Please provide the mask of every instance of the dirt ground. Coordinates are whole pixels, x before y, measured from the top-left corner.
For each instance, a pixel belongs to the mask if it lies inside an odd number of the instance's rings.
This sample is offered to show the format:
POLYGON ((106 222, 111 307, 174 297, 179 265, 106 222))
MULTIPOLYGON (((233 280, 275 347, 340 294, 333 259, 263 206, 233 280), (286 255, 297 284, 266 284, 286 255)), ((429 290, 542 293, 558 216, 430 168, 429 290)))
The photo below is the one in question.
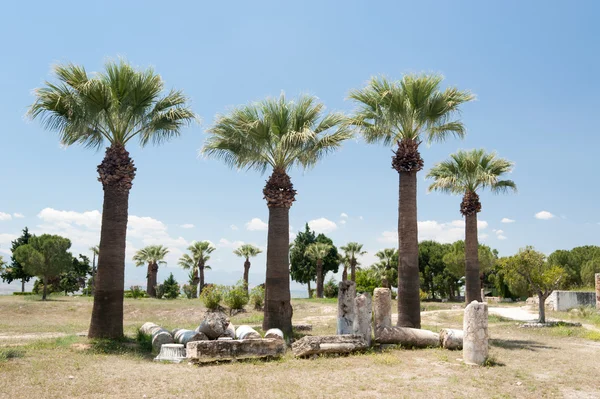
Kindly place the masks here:
MULTIPOLYGON (((518 328, 518 322, 490 313, 490 367, 469 367, 460 362, 461 352, 438 349, 412 350, 394 349, 341 357, 321 357, 313 360, 295 359, 289 353, 280 360, 227 363, 199 366, 156 363, 133 342, 118 344, 91 342, 83 336, 88 326, 92 302, 88 297, 51 297, 52 301, 42 302, 33 298, 0 296, 0 398, 77 398, 272 398, 471 398, 599 398, 600 392, 600 334, 584 327, 559 327, 539 329, 518 328)), ((146 321, 152 321, 167 328, 195 328, 205 310, 198 300, 125 300, 125 333, 133 338, 138 327, 146 321)), ((333 300, 294 300, 294 323, 309 323, 314 325, 313 335, 335 333, 337 306, 333 300)), ((436 331, 443 327, 462 328, 462 308, 454 304, 424 304, 423 327, 436 331)), ((579 314, 552 314, 552 317, 584 322, 594 328, 600 327, 600 315, 587 313, 579 314)), ((233 324, 261 324, 262 316, 259 312, 249 311, 232 317, 233 324)))

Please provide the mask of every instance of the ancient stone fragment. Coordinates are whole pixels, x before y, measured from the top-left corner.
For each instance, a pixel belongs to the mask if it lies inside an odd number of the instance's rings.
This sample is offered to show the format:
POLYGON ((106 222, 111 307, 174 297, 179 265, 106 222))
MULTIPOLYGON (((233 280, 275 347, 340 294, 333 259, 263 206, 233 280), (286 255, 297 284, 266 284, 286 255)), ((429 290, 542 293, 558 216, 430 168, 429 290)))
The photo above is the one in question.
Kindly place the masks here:
POLYGON ((372 304, 371 297, 368 293, 364 293, 355 298, 355 315, 353 327, 353 334, 362 336, 368 346, 371 346, 372 334, 371 322, 372 316, 372 304))
POLYGON ((369 347, 361 335, 346 335, 320 336, 306 336, 297 341, 292 344, 292 348, 293 352, 296 357, 302 357, 316 354, 335 353, 341 354, 365 350, 369 347))
POLYGON ((463 345, 463 337, 464 335, 462 330, 452 329, 442 329, 439 334, 440 340, 440 345, 445 349, 455 350, 456 349, 462 349, 463 345))
POLYGON ((229 324, 229 319, 223 312, 217 311, 215 312, 206 312, 202 321, 196 330, 196 331, 204 333, 208 338, 213 340, 216 339, 224 334, 229 324))
POLYGON ((464 335, 463 340, 463 359, 466 364, 479 365, 483 365, 488 355, 488 311, 487 304, 482 302, 472 301, 465 309, 464 313, 463 328, 464 335))
POLYGON ((337 330, 337 335, 352 334, 355 315, 355 305, 354 300, 356 296, 356 284, 352 281, 342 281, 339 283, 338 300, 338 307, 337 330))
POLYGON ((209 362, 223 360, 274 357, 281 357, 285 352, 286 347, 285 341, 276 339, 229 340, 219 340, 213 341, 196 341, 188 343, 186 353, 188 360, 195 362, 209 362))
POLYGON ((235 332, 235 338, 239 340, 256 339, 260 339, 261 337, 259 333, 248 325, 241 325, 243 326, 239 326, 235 332))
POLYGON ((208 340, 208 337, 203 333, 196 331, 192 330, 180 329, 173 329, 172 334, 176 343, 182 344, 185 346, 188 342, 195 341, 208 340))
POLYGON ((220 337, 229 337, 233 339, 237 338, 236 337, 236 327, 231 323, 229 323, 225 331, 220 337))
POLYGON ((153 361, 165 361, 175 363, 179 363, 186 359, 185 353, 185 349, 183 344, 163 344, 160 350, 159 355, 153 361))
POLYGON ((388 288, 375 288, 373 301, 374 303, 374 329, 376 330, 379 328, 388 327, 392 327, 391 308, 391 290, 388 288))
POLYGON ((600 309, 600 273, 596 273, 595 276, 595 281, 596 301, 596 307, 599 311, 600 309))
POLYGON ((284 339, 284 335, 282 331, 281 330, 276 328, 271 328, 273 329, 270 329, 266 332, 264 337, 266 338, 279 339, 283 340, 284 339))
POLYGON ((375 341, 381 344, 398 344, 409 347, 421 348, 432 347, 438 347, 440 344, 440 338, 438 333, 426 330, 403 327, 390 326, 392 327, 380 327, 375 330, 375 341))

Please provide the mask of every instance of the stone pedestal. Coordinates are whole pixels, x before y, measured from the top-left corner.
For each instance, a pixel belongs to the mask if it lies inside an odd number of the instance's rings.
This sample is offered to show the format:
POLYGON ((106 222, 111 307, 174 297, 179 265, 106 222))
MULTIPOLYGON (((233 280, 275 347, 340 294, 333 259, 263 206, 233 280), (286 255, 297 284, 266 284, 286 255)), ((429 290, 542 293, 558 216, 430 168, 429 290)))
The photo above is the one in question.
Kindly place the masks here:
POLYGON ((374 303, 374 330, 385 327, 392 327, 391 308, 391 290, 388 288, 375 288, 373 301, 374 303))
POLYGON ((463 359, 466 364, 477 365, 483 365, 488 355, 488 311, 487 304, 480 302, 474 301, 465 307, 463 325, 463 359))
POLYGON ((339 283, 338 300, 337 334, 340 335, 349 334, 353 334, 353 327, 355 316, 355 304, 354 300, 356 296, 356 284, 352 281, 343 281, 339 283))
POLYGON ((595 276, 595 281, 596 301, 596 307, 599 311, 600 309, 600 273, 596 273, 595 276))
POLYGON ((173 363, 179 363, 186 359, 185 349, 183 344, 165 344, 161 346, 159 355, 153 361, 165 361, 173 363))
POLYGON ((371 347, 372 333, 371 325, 372 313, 372 302, 371 297, 368 293, 364 293, 355 298, 355 317, 353 327, 353 333, 362 336, 368 346, 371 347))

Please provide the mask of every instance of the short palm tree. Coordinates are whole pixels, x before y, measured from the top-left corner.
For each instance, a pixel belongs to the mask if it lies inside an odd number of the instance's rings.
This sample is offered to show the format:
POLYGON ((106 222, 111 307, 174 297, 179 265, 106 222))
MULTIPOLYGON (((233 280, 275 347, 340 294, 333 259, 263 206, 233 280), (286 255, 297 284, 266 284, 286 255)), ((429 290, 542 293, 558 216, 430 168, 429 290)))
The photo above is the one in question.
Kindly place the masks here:
POLYGON ((317 242, 309 245, 304 254, 316 263, 316 294, 317 298, 323 298, 324 279, 323 266, 323 260, 329 253, 332 248, 332 245, 324 243, 317 242))
POLYGON ((338 253, 338 263, 343 266, 342 278, 342 282, 347 280, 347 271, 351 266, 351 262, 350 258, 345 255, 338 253))
POLYGON ((225 115, 218 115, 214 123, 207 131, 210 135, 202 151, 205 155, 222 159, 232 167, 254 169, 264 172, 272 168, 272 173, 262 191, 269 210, 265 299, 263 329, 279 328, 287 335, 291 334, 292 307, 290 301, 289 276, 289 210, 295 200, 296 191, 287 172, 295 166, 306 168, 313 166, 327 154, 340 147, 343 141, 351 137, 345 122, 345 115, 338 113, 324 114, 324 106, 316 97, 305 95, 299 97, 297 101, 288 101, 283 94, 278 98, 271 98, 235 108, 225 115))
POLYGON ((449 160, 439 163, 431 169, 427 176, 435 181, 429 187, 430 191, 439 191, 463 196, 459 212, 465 217, 465 260, 466 302, 469 303, 474 300, 481 301, 479 270, 477 214, 481 211, 481 204, 477 191, 488 188, 494 193, 503 193, 511 190, 516 192, 516 184, 511 180, 501 180, 502 175, 512 172, 513 162, 500 158, 494 153, 487 153, 482 149, 477 150, 461 151, 451 155, 449 160))
POLYGON ((349 97, 358 104, 358 108, 350 119, 350 123, 360 131, 367 142, 398 146, 392 159, 392 166, 399 174, 399 196, 398 235, 399 251, 398 274, 398 326, 420 328, 420 297, 418 255, 417 194, 417 172, 423 168, 424 163, 419 152, 419 146, 424 139, 428 142, 443 141, 449 136, 464 137, 465 129, 461 121, 452 119, 463 103, 470 101, 475 97, 470 93, 453 88, 439 89, 443 78, 437 75, 405 75, 401 81, 392 81, 382 77, 373 77, 365 88, 351 91, 349 97))
POLYGON ((385 288, 389 288, 392 283, 390 280, 395 273, 391 268, 397 268, 398 257, 398 253, 397 249, 393 248, 387 248, 377 252, 375 255, 380 259, 379 263, 374 266, 378 270, 382 280, 382 284, 385 288))
POLYGON ((93 254, 93 264, 92 268, 91 287, 91 295, 93 296, 95 292, 95 283, 97 270, 96 267, 96 260, 99 255, 99 246, 95 245, 97 246, 90 247, 89 249, 93 254))
POLYGON ((356 268, 358 264, 357 257, 366 254, 367 252, 362 250, 363 245, 356 242, 351 242, 344 246, 340 247, 341 250, 344 251, 345 255, 350 261, 351 277, 351 281, 356 281, 356 268))
POLYGON ((159 265, 163 265, 167 263, 164 260, 165 256, 169 253, 169 249, 161 245, 151 245, 137 251, 133 258, 136 266, 142 266, 147 264, 147 287, 146 292, 150 297, 155 298, 156 296, 157 276, 159 265))
MULTIPOLYGON (((205 284, 205 276, 204 274, 205 270, 209 270, 212 268, 207 263, 210 258, 209 254, 213 252, 216 248, 208 241, 202 241, 198 242, 195 242, 186 249, 191 253, 189 254, 183 254, 178 263, 183 269, 191 269, 194 273, 194 285, 199 285, 200 294, 205 284)), ((196 289, 193 297, 197 297, 197 289, 196 289)))
POLYGON ((40 118, 46 128, 57 131, 63 145, 81 144, 88 147, 98 148, 108 145, 104 159, 98 167, 99 179, 104 189, 104 197, 99 250, 98 271, 95 296, 89 333, 89 338, 121 338, 123 334, 123 301, 126 237, 129 195, 136 169, 125 147, 132 139, 137 138, 142 146, 150 142, 159 144, 180 134, 182 128, 196 119, 196 115, 187 107, 188 99, 179 91, 171 91, 164 95, 164 82, 152 69, 136 70, 124 61, 106 63, 105 71, 90 76, 83 67, 71 64, 55 66, 54 71, 58 83, 46 82, 44 86, 35 91, 36 100, 29 109, 29 117, 40 118))
POLYGON ((236 255, 240 257, 245 258, 244 267, 244 271, 243 278, 246 289, 246 292, 248 292, 249 270, 251 265, 250 258, 256 256, 263 252, 259 248, 253 245, 249 244, 242 245, 233 252, 236 255))

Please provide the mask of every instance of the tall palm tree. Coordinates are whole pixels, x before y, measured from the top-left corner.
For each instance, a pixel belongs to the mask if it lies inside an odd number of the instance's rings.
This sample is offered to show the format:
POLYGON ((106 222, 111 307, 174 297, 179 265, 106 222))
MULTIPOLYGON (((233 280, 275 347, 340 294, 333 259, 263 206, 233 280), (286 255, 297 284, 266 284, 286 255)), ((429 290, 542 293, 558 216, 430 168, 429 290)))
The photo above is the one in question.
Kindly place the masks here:
POLYGON ((365 88, 351 91, 349 97, 357 103, 358 107, 350 121, 361 133, 368 144, 381 142, 387 145, 397 144, 398 148, 392 158, 392 166, 399 174, 398 240, 399 250, 398 275, 398 326, 420 328, 420 313, 418 251, 417 199, 417 172, 423 168, 424 163, 419 152, 419 146, 424 139, 428 142, 445 140, 449 136, 463 137, 466 129, 459 120, 452 119, 462 104, 475 98, 469 91, 461 91, 455 88, 439 89, 443 77, 436 75, 405 75, 401 81, 392 81, 382 77, 373 77, 365 88))
POLYGON ((351 242, 344 246, 340 247, 341 250, 345 252, 345 256, 350 260, 351 276, 351 281, 356 281, 356 268, 358 264, 357 257, 366 254, 367 252, 362 250, 363 245, 356 242, 351 242))
POLYGON ((93 265, 92 269, 91 288, 91 295, 93 296, 95 292, 95 283, 97 270, 96 267, 96 258, 98 257, 99 253, 99 246, 95 245, 97 246, 90 247, 89 249, 93 254, 93 265))
POLYGON ((149 296, 154 298, 156 297, 157 275, 159 265, 166 264, 164 260, 165 256, 169 253, 169 249, 160 245, 151 245, 137 251, 133 258, 133 260, 137 266, 142 266, 146 264, 148 265, 147 270, 147 288, 146 290, 149 296))
POLYGON ((104 159, 97 168, 104 192, 103 206, 96 289, 89 333, 89 338, 121 338, 123 334, 123 302, 125 255, 129 194, 136 170, 125 145, 137 137, 142 147, 150 142, 158 144, 180 135, 181 129, 196 119, 196 115, 187 107, 188 99, 179 91, 172 90, 165 95, 163 79, 151 69, 137 70, 123 60, 106 63, 105 71, 90 76, 83 67, 72 64, 58 65, 53 69, 58 83, 46 82, 44 87, 35 90, 36 101, 29 108, 29 117, 40 118, 47 129, 58 131, 62 145, 82 144, 87 147, 100 148, 107 145, 104 159))
POLYGON ((249 270, 251 265, 250 258, 256 256, 263 252, 259 248, 253 245, 249 244, 245 244, 241 246, 232 252, 239 257, 245 258, 244 267, 244 271, 243 278, 246 290, 248 293, 248 286, 249 270))
POLYGON ((324 243, 317 242, 309 245, 304 254, 312 260, 316 262, 316 277, 317 282, 316 289, 316 294, 317 298, 323 298, 324 279, 323 266, 323 260, 329 253, 332 248, 332 245, 324 243))
MULTIPOLYGON (((211 257, 208 255, 217 249, 208 241, 201 241, 199 242, 195 242, 187 248, 191 255, 185 253, 179 260, 179 265, 185 269, 191 269, 194 273, 194 279, 195 285, 199 285, 200 294, 205 284, 205 275, 204 277, 205 270, 211 270, 211 267, 207 263, 211 257)), ((197 298, 197 295, 193 296, 197 298)))
POLYGON ((351 137, 345 123, 346 117, 340 113, 324 114, 324 106, 316 97, 305 95, 299 97, 297 101, 288 101, 283 93, 279 98, 268 98, 259 102, 237 107, 225 115, 219 115, 208 131, 210 135, 202 151, 205 155, 220 158, 232 167, 254 169, 264 172, 272 168, 272 173, 262 191, 269 210, 265 299, 263 329, 279 328, 287 335, 291 334, 292 308, 290 302, 289 275, 289 210, 295 200, 296 191, 293 187, 288 171, 295 166, 306 168, 313 166, 327 154, 340 147, 343 141, 351 137))
POLYGON ((469 303, 474 300, 482 301, 481 293, 479 255, 477 215, 481 210, 481 204, 477 191, 488 188, 494 193, 503 193, 511 190, 516 192, 516 184, 511 180, 501 180, 502 176, 511 172, 514 164, 510 161, 498 157, 496 153, 487 153, 482 149, 467 151, 461 150, 451 155, 449 159, 434 166, 426 176, 434 180, 429 189, 463 196, 459 212, 465 217, 465 262, 466 302, 469 303))

